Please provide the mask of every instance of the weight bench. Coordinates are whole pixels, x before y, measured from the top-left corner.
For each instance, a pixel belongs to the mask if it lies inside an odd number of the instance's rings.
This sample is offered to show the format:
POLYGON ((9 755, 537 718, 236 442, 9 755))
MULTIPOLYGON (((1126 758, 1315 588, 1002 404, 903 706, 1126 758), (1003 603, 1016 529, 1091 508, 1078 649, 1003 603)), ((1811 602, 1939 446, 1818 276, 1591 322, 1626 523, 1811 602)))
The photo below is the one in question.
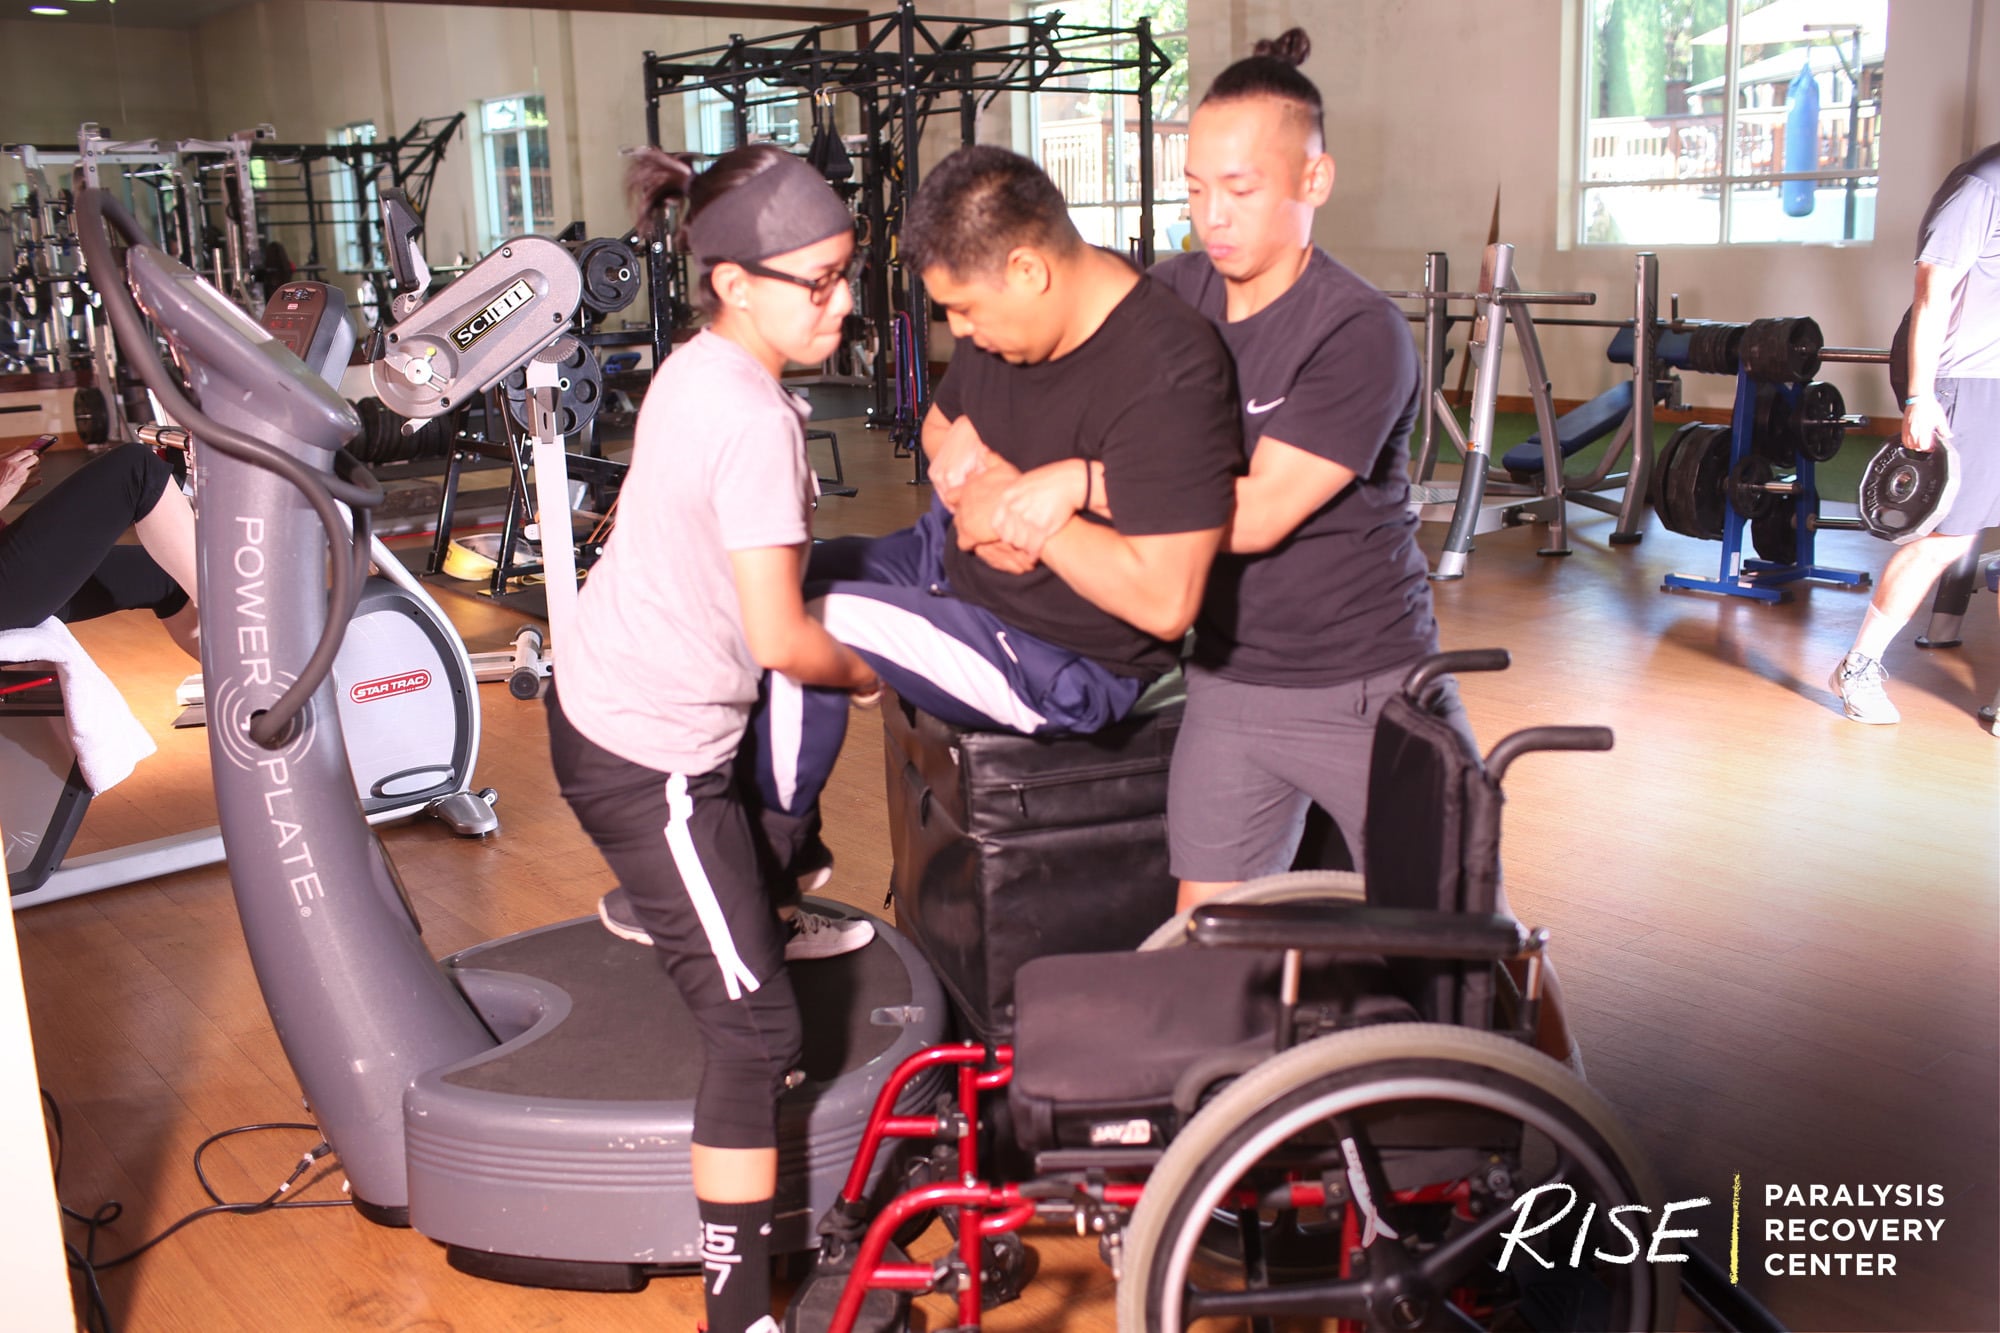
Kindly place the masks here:
MULTIPOLYGON (((1594 398, 1572 409, 1557 420, 1556 433, 1562 457, 1567 459, 1616 430, 1630 414, 1633 401, 1633 383, 1628 379, 1620 381, 1594 398)), ((1505 454, 1502 461, 1510 476, 1517 481, 1528 482, 1540 477, 1546 468, 1539 430, 1505 454)))

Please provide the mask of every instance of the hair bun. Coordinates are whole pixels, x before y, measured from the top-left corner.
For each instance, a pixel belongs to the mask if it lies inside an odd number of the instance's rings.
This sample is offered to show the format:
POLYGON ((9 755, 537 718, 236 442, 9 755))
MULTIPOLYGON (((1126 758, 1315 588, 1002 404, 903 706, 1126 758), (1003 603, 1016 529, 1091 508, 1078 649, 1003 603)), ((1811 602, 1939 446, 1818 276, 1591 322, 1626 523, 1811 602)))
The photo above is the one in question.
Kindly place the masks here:
POLYGON ((1294 67, 1301 66, 1309 56, 1311 48, 1310 38, 1302 28, 1293 27, 1274 39, 1265 39, 1257 42, 1254 49, 1255 56, 1275 59, 1294 67))

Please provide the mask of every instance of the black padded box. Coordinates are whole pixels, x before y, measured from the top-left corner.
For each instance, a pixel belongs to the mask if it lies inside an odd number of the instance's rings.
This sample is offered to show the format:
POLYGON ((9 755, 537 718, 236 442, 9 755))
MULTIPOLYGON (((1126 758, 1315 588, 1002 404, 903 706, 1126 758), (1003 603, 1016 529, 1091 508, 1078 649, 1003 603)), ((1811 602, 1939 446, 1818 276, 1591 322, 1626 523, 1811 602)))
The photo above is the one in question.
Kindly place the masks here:
POLYGON ((1127 719, 1093 735, 1042 739, 952 727, 888 694, 882 705, 897 923, 932 963, 972 1037, 1003 1042, 1012 1032, 1014 972, 1025 962, 1047 954, 1101 952, 1134 948, 1173 913, 1177 888, 1168 870, 1165 824, 1168 768, 1185 701, 1175 677, 1149 691, 1127 719))

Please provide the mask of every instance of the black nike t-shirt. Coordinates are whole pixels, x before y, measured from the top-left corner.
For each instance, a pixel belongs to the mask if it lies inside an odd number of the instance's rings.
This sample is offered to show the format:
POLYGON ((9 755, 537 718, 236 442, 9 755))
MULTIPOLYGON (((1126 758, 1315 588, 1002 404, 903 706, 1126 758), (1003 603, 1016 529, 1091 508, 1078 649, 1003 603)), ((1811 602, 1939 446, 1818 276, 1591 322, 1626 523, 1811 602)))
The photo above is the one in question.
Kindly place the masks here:
POLYGON ((1408 512, 1407 445, 1418 402, 1419 364, 1406 319, 1386 296, 1323 251, 1315 248, 1305 272, 1280 298, 1248 319, 1227 323, 1225 283, 1204 253, 1176 255, 1155 266, 1151 275, 1217 325, 1234 356, 1246 448, 1252 453, 1265 436, 1350 468, 1357 477, 1273 550, 1257 556, 1218 556, 1198 623, 1193 659, 1223 676, 1251 683, 1299 687, 1341 684, 1410 663, 1438 647, 1425 560, 1415 541, 1417 519, 1408 512))
MULTIPOLYGON (((962 339, 932 401, 947 420, 968 414, 985 445, 1022 471, 1069 458, 1099 459, 1117 530, 1131 537, 1218 529, 1230 519, 1243 456, 1229 354, 1211 323, 1158 284, 1144 277, 1086 341, 1059 359, 1014 366, 962 339)), ((954 593, 1049 643, 1083 654, 1118 674, 1151 679, 1175 665, 1180 645, 1155 638, 1087 602, 1045 566, 1019 576, 996 570, 954 544, 946 554, 945 569, 954 593)))

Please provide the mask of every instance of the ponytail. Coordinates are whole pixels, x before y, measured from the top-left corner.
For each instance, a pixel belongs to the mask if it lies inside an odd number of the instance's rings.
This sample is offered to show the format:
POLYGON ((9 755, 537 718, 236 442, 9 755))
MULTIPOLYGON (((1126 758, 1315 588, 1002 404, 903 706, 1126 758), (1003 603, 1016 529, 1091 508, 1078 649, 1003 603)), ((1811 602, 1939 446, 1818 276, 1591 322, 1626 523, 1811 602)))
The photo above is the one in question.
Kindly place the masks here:
POLYGON ((685 157, 668 153, 658 148, 648 147, 631 152, 625 174, 625 189, 635 213, 635 229, 643 238, 652 239, 658 235, 660 211, 669 203, 686 200, 695 174, 695 169, 685 157))

